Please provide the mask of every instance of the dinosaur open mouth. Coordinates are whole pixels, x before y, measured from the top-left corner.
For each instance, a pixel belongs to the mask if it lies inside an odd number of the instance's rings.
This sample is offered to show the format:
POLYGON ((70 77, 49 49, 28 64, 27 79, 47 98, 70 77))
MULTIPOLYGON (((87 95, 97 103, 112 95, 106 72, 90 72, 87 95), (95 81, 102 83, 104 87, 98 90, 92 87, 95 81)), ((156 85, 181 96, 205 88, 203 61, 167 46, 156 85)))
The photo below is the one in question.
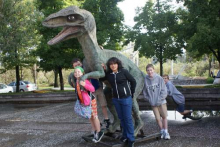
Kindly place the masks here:
POLYGON ((52 39, 49 41, 48 40, 48 45, 53 45, 59 42, 60 42, 65 39, 71 35, 73 35, 77 33, 78 31, 79 33, 79 27, 64 27, 62 31, 52 39))

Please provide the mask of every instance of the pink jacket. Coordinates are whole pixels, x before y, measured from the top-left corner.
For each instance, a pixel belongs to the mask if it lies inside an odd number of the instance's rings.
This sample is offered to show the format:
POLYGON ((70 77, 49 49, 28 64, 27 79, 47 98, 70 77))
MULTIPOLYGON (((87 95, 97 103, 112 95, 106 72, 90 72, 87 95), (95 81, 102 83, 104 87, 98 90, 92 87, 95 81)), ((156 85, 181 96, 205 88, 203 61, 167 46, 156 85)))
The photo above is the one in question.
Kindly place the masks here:
POLYGON ((87 90, 81 90, 82 97, 84 101, 84 105, 90 105, 91 99, 88 93, 88 91, 92 92, 96 91, 95 90, 94 86, 90 83, 90 81, 86 79, 85 82, 85 86, 83 87, 87 90))

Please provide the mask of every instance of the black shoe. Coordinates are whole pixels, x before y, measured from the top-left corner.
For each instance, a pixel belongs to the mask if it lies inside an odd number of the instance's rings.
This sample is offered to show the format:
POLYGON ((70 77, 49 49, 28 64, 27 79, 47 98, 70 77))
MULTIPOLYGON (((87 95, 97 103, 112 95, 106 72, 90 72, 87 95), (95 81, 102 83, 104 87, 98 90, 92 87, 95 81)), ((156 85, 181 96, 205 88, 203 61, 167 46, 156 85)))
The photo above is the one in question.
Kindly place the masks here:
POLYGON ((120 140, 121 142, 126 143, 128 141, 127 138, 121 137, 120 140))
POLYGON ((100 131, 101 132, 98 132, 96 137, 98 138, 93 139, 93 142, 97 143, 98 142, 101 140, 104 135, 104 132, 100 131))
POLYGON ((182 119, 185 119, 191 117, 191 113, 193 112, 190 112, 188 113, 184 115, 183 115, 182 119))
POLYGON ((106 128, 108 129, 110 125, 110 119, 104 119, 104 123, 106 124, 106 128))
POLYGON ((128 147, 134 147, 134 143, 136 142, 133 141, 129 141, 128 143, 128 147))

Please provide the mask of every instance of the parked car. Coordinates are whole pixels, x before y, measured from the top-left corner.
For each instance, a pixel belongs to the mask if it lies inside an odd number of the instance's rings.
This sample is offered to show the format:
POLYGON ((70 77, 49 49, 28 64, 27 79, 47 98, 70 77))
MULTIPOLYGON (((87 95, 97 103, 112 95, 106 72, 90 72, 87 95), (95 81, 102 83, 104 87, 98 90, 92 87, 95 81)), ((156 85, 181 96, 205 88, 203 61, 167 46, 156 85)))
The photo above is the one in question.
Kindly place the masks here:
MULTIPOLYGON (((20 81, 19 86, 19 88, 20 92, 24 92, 37 90, 37 88, 36 84, 32 83, 28 81, 20 81)), ((15 93, 16 89, 16 82, 12 82, 7 86, 12 86, 15 93)))
POLYGON ((0 83, 0 93, 9 93, 13 92, 13 87, 9 86, 5 85, 7 84, 0 83))

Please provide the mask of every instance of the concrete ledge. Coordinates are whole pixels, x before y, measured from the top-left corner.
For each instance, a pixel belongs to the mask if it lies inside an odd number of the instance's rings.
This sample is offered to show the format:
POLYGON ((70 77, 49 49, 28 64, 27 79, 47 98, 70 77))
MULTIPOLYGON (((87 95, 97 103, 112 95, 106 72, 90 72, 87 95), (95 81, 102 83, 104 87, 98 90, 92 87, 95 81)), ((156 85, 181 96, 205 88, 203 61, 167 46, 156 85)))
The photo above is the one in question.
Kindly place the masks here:
MULTIPOLYGON (((181 91, 186 99, 185 109, 202 110, 220 110, 220 89, 218 88, 179 88, 179 91, 181 91)), ((33 104, 54 103, 61 103, 70 101, 74 101, 76 100, 76 96, 74 92, 55 92, 53 93, 30 93, 10 95, 0 95, 0 103, 8 103, 17 104, 15 103, 24 104, 28 104, 32 103, 33 104)), ((140 110, 151 110, 151 107, 148 101, 145 100, 142 94, 138 97, 138 102, 140 110)), ((175 110, 176 106, 176 105, 172 98, 171 97, 167 97, 167 102, 168 110, 175 110)))
POLYGON ((76 100, 76 96, 74 92, 59 92, 61 93, 56 92, 54 93, 35 93, 21 94, 5 95, 0 95, 0 103, 60 103, 69 101, 73 101, 76 100))
MULTIPOLYGON (((185 105, 185 109, 202 110, 206 111, 207 110, 220 110, 220 89, 218 88, 178 88, 179 91, 184 95, 186 100, 185 105)), ((142 94, 138 97, 138 102, 140 110, 150 110, 151 108, 151 107, 148 101, 145 100, 142 94)), ((167 106, 168 110, 174 110, 176 109, 176 105, 172 98, 171 97, 167 97, 167 106)))

